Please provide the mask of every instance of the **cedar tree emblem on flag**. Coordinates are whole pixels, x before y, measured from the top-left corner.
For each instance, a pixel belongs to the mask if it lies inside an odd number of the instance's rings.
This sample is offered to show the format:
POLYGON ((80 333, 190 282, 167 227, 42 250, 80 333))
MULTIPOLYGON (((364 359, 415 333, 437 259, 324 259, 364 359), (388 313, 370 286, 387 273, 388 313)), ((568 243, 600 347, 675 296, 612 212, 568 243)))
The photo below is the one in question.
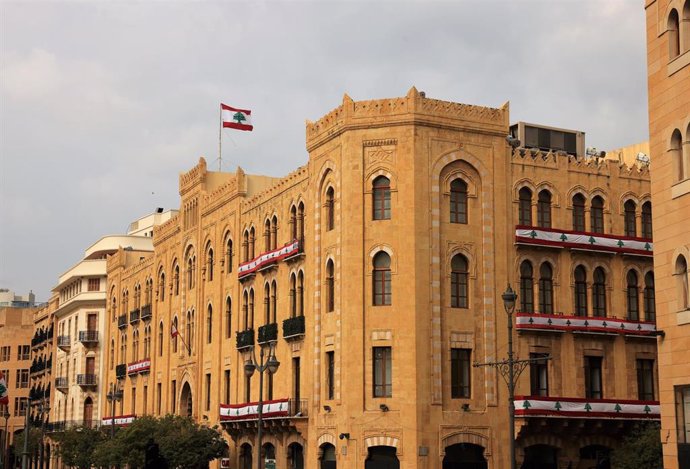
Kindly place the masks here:
POLYGON ((4 374, 1 370, 0 373, 0 405, 8 405, 9 401, 6 380, 4 374))
POLYGON ((245 131, 253 131, 253 126, 251 120, 251 111, 249 110, 238 109, 221 103, 221 110, 222 124, 224 128, 232 128, 245 131))

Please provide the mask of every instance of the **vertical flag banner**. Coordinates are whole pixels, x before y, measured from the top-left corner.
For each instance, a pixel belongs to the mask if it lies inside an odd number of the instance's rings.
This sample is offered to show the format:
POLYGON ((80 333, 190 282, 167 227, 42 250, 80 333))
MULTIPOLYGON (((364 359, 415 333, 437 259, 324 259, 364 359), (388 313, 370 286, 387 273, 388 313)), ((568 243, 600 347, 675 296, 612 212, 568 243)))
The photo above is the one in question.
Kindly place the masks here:
POLYGON ((238 109, 221 103, 221 114, 222 126, 225 128, 231 128, 246 131, 253 131, 253 126, 251 120, 251 110, 238 109))
POLYGON ((1 370, 0 373, 0 405, 8 405, 9 401, 6 379, 3 372, 1 370))
POLYGON ((173 324, 171 327, 171 338, 174 338, 178 336, 179 334, 179 333, 175 325, 173 324))

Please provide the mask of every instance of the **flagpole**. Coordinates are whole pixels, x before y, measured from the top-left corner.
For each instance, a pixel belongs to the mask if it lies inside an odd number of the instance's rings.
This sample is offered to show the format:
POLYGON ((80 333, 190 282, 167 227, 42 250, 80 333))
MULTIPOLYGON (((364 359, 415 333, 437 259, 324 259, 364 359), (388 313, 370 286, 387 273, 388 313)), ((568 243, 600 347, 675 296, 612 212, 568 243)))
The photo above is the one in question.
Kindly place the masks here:
POLYGON ((222 105, 220 106, 219 123, 219 154, 218 158, 219 164, 219 172, 222 171, 221 164, 222 166, 222 127, 223 129, 222 120, 222 105))

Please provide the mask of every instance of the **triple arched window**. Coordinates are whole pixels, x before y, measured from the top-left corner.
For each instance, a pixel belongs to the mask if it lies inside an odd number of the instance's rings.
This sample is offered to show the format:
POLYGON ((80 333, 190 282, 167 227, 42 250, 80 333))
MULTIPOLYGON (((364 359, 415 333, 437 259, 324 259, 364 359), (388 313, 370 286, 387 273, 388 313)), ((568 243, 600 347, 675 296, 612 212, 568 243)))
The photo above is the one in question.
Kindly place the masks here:
POLYGON ((468 222, 468 187, 466 182, 461 179, 454 179, 450 185, 450 223, 467 224, 468 222))
POLYGON ((392 304, 391 271, 391 258, 386 252, 380 251, 373 257, 373 304, 376 306, 392 304))
POLYGON ((390 180, 384 176, 380 176, 373 180, 373 220, 383 220, 391 218, 391 195, 390 180))

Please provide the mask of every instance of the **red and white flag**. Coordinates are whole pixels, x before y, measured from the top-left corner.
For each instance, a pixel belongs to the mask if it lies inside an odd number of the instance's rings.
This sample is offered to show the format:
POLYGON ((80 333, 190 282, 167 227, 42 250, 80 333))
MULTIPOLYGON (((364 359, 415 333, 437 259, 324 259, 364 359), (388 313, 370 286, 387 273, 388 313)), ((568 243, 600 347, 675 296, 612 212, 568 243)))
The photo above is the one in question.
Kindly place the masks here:
POLYGON ((253 131, 253 126, 251 120, 251 110, 237 109, 221 103, 221 112, 222 126, 225 128, 232 128, 245 131, 253 131))
POLYGON ((171 327, 171 337, 174 338, 178 336, 179 334, 179 333, 175 325, 173 324, 171 327))

